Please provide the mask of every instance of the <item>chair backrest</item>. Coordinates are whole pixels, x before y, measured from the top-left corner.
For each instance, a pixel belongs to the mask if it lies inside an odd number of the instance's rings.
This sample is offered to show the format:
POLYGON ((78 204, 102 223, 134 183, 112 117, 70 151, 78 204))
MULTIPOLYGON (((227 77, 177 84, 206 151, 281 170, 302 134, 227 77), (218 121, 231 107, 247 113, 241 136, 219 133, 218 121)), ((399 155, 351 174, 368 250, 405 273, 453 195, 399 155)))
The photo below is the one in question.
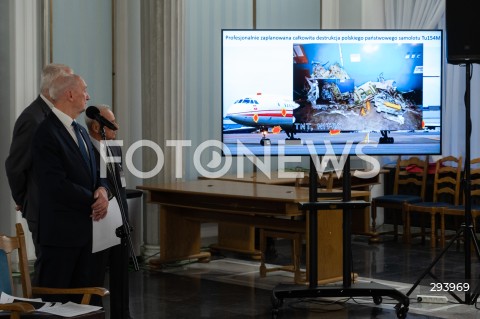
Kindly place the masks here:
POLYGON ((0 277, 8 276, 7 279, 2 280, 4 285, 6 281, 10 281, 10 291, 7 286, 5 292, 19 297, 19 293, 15 291, 13 283, 12 266, 13 255, 17 251, 19 270, 21 275, 22 293, 21 297, 28 298, 32 298, 32 289, 29 271, 28 270, 28 263, 25 240, 25 237, 22 224, 18 223, 16 225, 16 236, 12 236, 0 235, 0 251, 4 252, 0 254, 0 277))
MULTIPOLYGON (((475 158, 470 161, 470 177, 471 201, 473 205, 480 205, 480 158, 475 158)), ((465 203, 465 196, 463 193, 463 199, 462 203, 465 203)))
POLYGON ((437 160, 436 165, 434 181, 433 200, 435 202, 444 202, 456 205, 459 205, 461 182, 460 184, 462 169, 462 157, 447 156, 437 160))
POLYGON ((425 192, 428 167, 428 157, 423 160, 418 157, 411 157, 407 159, 402 159, 399 155, 396 165, 393 192, 394 195, 420 195, 423 200, 425 197, 425 192))

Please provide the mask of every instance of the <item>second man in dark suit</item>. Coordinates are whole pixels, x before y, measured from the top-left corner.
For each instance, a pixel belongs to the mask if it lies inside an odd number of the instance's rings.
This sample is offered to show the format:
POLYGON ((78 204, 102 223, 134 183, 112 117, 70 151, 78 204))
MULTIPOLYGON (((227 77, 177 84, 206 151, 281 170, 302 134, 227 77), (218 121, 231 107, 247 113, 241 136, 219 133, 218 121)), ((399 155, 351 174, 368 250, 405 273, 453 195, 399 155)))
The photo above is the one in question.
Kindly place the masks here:
POLYGON ((33 138, 32 151, 34 181, 38 186, 39 227, 38 236, 41 250, 35 275, 39 286, 65 288, 91 286, 92 238, 92 219, 96 221, 105 217, 108 207, 108 185, 106 181, 99 178, 93 148, 85 128, 74 121, 85 109, 89 96, 85 81, 78 75, 64 74, 54 80, 50 89, 50 94, 54 102, 53 110, 39 126, 33 138))

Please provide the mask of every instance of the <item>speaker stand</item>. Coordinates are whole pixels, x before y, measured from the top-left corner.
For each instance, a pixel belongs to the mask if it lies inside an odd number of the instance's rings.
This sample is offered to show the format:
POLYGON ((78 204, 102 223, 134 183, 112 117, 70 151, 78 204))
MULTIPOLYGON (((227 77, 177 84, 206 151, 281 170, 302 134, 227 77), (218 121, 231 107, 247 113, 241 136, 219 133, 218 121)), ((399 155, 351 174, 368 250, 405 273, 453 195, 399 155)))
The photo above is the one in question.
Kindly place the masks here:
MULTIPOLYGON (((472 244, 478 260, 480 261, 480 250, 472 221, 471 209, 472 204, 471 199, 471 171, 470 162, 471 152, 470 141, 472 129, 470 111, 470 84, 472 64, 468 62, 465 64, 466 70, 465 111, 466 124, 465 129, 466 146, 465 155, 465 166, 463 183, 464 197, 464 222, 458 230, 455 236, 443 250, 432 262, 417 280, 407 293, 407 297, 412 293, 426 275, 430 275, 438 284, 443 282, 434 275, 431 271, 439 260, 441 259, 455 241, 463 237, 464 239, 464 252, 465 256, 464 261, 464 282, 461 284, 469 284, 469 287, 472 288, 471 281, 471 249, 472 244)), ((447 290, 450 295, 455 298, 458 302, 466 304, 474 304, 479 296, 480 292, 480 286, 477 286, 474 291, 468 290, 465 291, 465 299, 463 300, 455 294, 455 290, 447 290)))

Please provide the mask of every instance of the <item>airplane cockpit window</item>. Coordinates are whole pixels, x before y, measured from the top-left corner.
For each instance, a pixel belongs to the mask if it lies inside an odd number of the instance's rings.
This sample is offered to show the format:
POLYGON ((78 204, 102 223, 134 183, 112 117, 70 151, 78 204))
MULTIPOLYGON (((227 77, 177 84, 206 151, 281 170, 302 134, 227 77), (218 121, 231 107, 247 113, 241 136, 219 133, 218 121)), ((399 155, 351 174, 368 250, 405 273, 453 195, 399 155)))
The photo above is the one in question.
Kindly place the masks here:
POLYGON ((234 102, 234 104, 259 104, 257 100, 255 100, 248 98, 244 98, 246 99, 241 99, 234 102))

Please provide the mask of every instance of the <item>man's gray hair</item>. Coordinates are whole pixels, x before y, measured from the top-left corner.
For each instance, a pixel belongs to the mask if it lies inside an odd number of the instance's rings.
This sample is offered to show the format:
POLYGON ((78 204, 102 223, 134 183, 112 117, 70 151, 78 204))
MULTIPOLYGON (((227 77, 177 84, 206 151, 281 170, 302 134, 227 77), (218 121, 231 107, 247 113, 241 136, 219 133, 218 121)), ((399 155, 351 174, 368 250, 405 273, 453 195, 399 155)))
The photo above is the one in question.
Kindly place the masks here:
POLYGON ((49 94, 49 90, 52 85, 54 80, 59 76, 63 74, 74 74, 73 70, 67 65, 58 63, 52 63, 45 66, 42 71, 41 78, 40 86, 40 90, 42 94, 49 94))
MULTIPOLYGON (((95 120, 88 117, 85 117, 85 123, 89 131, 91 131, 93 128, 93 124, 95 120)), ((93 105, 101 112, 101 110, 106 109, 112 110, 111 109, 111 107, 109 105, 105 104, 95 104, 97 105, 93 105)))
POLYGON ((64 73, 66 72, 62 72, 53 80, 49 89, 49 94, 52 99, 56 101, 64 94, 70 89, 74 88, 83 79, 79 75, 64 73))

